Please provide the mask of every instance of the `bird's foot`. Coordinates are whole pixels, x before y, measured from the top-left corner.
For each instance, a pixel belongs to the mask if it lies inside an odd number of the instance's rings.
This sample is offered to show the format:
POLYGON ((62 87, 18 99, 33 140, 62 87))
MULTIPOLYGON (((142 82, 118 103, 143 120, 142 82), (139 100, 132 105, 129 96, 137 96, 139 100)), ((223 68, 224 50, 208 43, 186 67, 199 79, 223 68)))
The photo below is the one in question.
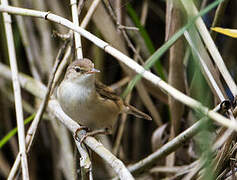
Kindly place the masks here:
POLYGON ((87 126, 79 126, 81 127, 77 129, 74 134, 74 139, 77 139, 75 140, 80 141, 80 138, 79 140, 78 135, 81 130, 85 130, 86 132, 90 130, 89 129, 87 126))
MULTIPOLYGON (((111 134, 111 131, 107 128, 103 129, 100 129, 89 132, 86 132, 86 134, 82 136, 83 137, 79 140, 81 144, 82 144, 85 139, 89 136, 90 136, 94 137, 95 135, 102 134, 106 135, 111 134)), ((80 128, 76 131, 75 135, 77 136, 77 132, 85 128, 80 128)), ((87 129, 88 131, 88 128, 87 129)))

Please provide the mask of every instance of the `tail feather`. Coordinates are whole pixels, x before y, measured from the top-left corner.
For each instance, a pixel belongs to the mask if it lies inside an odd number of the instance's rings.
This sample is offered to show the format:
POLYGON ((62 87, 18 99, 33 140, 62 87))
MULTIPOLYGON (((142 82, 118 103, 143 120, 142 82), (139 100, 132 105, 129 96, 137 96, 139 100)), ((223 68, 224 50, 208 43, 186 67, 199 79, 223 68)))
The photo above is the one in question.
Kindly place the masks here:
POLYGON ((126 109, 125 112, 129 114, 134 115, 136 117, 148 120, 152 120, 152 118, 148 115, 144 113, 136 108, 130 105, 126 105, 126 109))

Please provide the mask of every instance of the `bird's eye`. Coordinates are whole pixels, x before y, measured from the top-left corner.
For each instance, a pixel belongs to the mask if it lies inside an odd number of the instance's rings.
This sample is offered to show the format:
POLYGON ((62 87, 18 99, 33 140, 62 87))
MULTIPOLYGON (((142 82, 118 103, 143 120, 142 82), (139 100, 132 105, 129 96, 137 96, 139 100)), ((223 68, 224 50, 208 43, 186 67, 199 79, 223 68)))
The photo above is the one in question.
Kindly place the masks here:
POLYGON ((77 73, 81 72, 81 69, 78 67, 76 67, 74 68, 77 73))

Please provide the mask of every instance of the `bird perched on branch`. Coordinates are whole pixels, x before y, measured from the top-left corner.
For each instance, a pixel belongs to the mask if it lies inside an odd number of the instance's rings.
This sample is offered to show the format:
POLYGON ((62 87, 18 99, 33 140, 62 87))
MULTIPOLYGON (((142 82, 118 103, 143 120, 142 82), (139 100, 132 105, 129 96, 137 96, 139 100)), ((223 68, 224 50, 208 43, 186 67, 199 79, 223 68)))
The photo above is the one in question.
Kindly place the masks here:
POLYGON ((94 65, 91 60, 85 58, 73 61, 68 67, 65 76, 63 80, 60 84, 57 91, 57 97, 60 104, 64 112, 70 117, 77 122, 82 126, 87 128, 92 131, 89 135, 97 134, 98 130, 104 129, 108 130, 112 130, 114 124, 115 124, 117 117, 120 113, 128 113, 140 118, 151 120, 151 117, 132 106, 126 103, 118 96, 117 96, 113 90, 100 82, 95 78, 95 74, 101 72, 93 67, 94 65))

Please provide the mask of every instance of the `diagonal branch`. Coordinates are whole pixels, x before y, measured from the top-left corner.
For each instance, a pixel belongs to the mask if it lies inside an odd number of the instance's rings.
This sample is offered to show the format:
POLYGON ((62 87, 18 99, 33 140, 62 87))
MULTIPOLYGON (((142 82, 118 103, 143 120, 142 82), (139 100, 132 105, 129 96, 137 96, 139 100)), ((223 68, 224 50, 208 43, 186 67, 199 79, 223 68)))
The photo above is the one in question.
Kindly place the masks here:
MULTIPOLYGON (((65 26, 79 33, 84 37, 91 41, 96 45, 123 63, 135 72, 139 74, 144 78, 151 82, 156 86, 160 87, 164 91, 177 100, 188 106, 196 111, 201 113, 216 121, 226 127, 233 129, 237 131, 237 123, 226 118, 218 113, 215 112, 202 105, 201 103, 193 99, 174 88, 168 84, 159 77, 152 73, 146 70, 130 58, 110 45, 104 41, 100 39, 84 29, 80 27, 76 26, 70 21, 66 19, 56 15, 49 12, 44 12, 9 6, 0 5, 0 11, 21 15, 25 15, 30 16, 41 18, 55 22, 65 26)), ((215 2, 210 5, 211 8, 219 2, 215 2)), ((184 28, 180 30, 184 31, 184 28)), ((182 33, 180 31, 176 33, 182 33)))

